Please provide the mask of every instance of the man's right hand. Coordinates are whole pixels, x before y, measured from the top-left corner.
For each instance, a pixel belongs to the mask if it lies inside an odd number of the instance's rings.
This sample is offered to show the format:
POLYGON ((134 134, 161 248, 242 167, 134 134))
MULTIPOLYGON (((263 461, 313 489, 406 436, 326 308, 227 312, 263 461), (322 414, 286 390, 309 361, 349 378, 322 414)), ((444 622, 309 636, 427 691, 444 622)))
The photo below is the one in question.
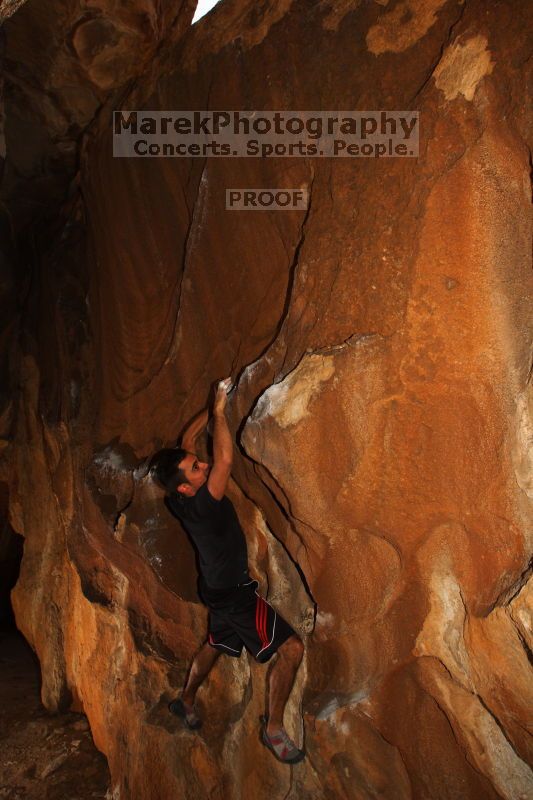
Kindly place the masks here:
POLYGON ((227 393, 231 386, 231 376, 218 382, 215 397, 213 409, 213 414, 223 414, 225 410, 227 402, 227 393))

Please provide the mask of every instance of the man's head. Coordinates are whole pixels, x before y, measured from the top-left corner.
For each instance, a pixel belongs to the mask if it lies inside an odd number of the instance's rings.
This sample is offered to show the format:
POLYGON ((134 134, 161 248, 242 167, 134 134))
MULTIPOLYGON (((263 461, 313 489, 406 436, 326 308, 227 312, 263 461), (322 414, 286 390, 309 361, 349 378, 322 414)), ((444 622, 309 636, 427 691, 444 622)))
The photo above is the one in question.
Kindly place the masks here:
POLYGON ((167 492, 177 492, 182 495, 191 497, 195 495, 197 491, 207 480, 210 468, 208 464, 199 460, 196 455, 181 448, 170 449, 166 448, 156 453, 151 462, 151 474, 167 492))

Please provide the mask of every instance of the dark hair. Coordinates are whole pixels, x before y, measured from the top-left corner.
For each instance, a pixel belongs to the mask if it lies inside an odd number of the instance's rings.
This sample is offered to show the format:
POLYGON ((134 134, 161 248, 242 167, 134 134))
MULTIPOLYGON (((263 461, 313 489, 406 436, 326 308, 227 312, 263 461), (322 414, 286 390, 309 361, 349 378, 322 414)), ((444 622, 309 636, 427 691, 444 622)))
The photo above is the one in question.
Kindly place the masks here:
POLYGON ((177 486, 182 483, 189 483, 183 471, 179 468, 179 464, 187 456, 188 452, 182 448, 164 448, 156 453, 153 457, 150 464, 150 474, 166 491, 172 492, 176 491, 177 486))

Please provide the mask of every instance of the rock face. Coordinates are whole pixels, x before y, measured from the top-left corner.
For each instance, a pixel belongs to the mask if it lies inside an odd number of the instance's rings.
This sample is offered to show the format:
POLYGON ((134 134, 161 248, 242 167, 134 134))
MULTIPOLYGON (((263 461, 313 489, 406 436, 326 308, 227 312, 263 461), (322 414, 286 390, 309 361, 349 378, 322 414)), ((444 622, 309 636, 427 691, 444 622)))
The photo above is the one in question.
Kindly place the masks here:
POLYGON ((170 42, 180 37, 190 24, 195 8, 195 0, 130 0, 124 3, 113 0, 25 0, 0 0, 0 23, 7 19, 3 27, 2 67, 5 82, 6 134, 9 144, 9 153, 2 185, 2 198, 8 202, 18 230, 33 223, 36 214, 43 215, 43 206, 50 203, 54 212, 64 198, 67 185, 77 168, 79 135, 89 130, 95 116, 111 93, 147 70, 155 53, 163 40, 170 42))
MULTIPOLYGON (((52 198, 69 192, 50 225, 18 203, 29 172, 15 168, 21 153, 24 105, 15 92, 6 94, 7 202, 20 249, 34 278, 19 279, 20 333, 11 362, 12 401, 4 403, 2 480, 9 489, 9 524, 25 537, 21 575, 13 594, 17 623, 40 657, 45 706, 86 712, 96 744, 108 758, 117 800, 242 798, 437 800, 526 800, 533 796, 531 721, 533 425, 531 223, 530 4, 517 0, 322 2, 227 0, 190 29, 194 3, 51 3, 65 13, 43 17, 39 3, 28 0, 5 24, 7 53, 23 47, 22 31, 41 31, 53 65, 45 81, 38 57, 26 67, 44 121, 40 136, 65 143, 52 198), (303 635, 307 649, 287 717, 287 727, 305 745, 309 758, 292 770, 275 762, 258 743, 257 720, 264 706, 265 669, 244 657, 219 663, 199 696, 209 718, 199 736, 185 732, 166 710, 204 636, 206 615, 196 595, 194 557, 145 468, 154 450, 175 441, 184 424, 205 404, 212 381, 231 372, 237 383, 229 414, 238 447, 231 494, 247 534, 252 567, 272 600, 303 635), (420 109, 421 146, 419 159, 113 159, 111 113, 115 109, 420 109), (225 211, 225 188, 234 187, 308 187, 311 202, 306 212, 256 214, 225 211), (60 126, 50 104, 66 74, 75 64, 60 126), (61 124, 76 112, 73 97, 87 99, 75 129, 61 124), (35 245, 30 253, 20 242, 30 229, 35 245), (61 45, 68 17, 69 47, 61 45)), ((38 161, 42 142, 26 141, 28 164, 38 161)))

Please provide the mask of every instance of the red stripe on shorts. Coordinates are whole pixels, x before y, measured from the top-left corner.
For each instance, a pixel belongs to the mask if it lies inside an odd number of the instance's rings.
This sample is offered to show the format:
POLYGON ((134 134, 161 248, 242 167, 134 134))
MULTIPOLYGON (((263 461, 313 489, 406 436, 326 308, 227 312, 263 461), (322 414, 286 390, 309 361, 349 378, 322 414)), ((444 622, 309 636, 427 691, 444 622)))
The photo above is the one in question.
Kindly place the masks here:
POLYGON ((263 647, 267 644, 266 629, 266 605, 261 597, 258 596, 257 600, 256 609, 256 629, 262 645, 263 647))
POLYGON ((264 611, 263 624, 264 645, 266 646, 268 643, 267 622, 268 618, 268 608, 266 603, 262 598, 262 603, 264 611))

